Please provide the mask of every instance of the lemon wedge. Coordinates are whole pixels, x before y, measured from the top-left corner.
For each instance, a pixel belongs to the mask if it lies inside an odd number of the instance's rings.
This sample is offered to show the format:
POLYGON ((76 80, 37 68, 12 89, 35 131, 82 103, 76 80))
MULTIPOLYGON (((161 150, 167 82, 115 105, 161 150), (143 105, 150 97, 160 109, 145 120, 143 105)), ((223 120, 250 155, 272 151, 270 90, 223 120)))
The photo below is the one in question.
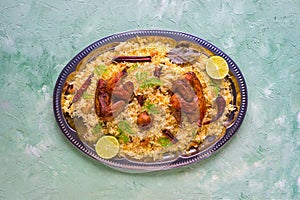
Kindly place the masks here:
POLYGON ((213 56, 209 58, 206 64, 206 71, 209 76, 214 79, 222 79, 228 74, 229 70, 229 69, 228 65, 226 61, 223 57, 219 56, 213 56))
POLYGON ((118 154, 120 146, 118 140, 113 136, 105 135, 107 136, 102 136, 97 142, 95 146, 96 153, 97 153, 99 157, 106 159, 110 159, 114 157, 118 154))

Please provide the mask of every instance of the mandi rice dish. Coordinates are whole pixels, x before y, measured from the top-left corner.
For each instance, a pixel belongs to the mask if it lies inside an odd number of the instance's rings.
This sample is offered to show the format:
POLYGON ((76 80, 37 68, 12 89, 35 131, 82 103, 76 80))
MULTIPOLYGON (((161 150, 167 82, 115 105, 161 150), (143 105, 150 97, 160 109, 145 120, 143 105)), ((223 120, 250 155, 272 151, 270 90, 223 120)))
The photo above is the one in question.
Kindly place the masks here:
POLYGON ((232 83, 230 72, 223 79, 213 79, 206 73, 206 65, 208 61, 214 54, 203 47, 187 42, 177 42, 171 39, 162 37, 138 37, 127 41, 110 45, 94 52, 92 56, 80 63, 75 71, 68 76, 62 95, 62 110, 69 123, 77 132, 82 141, 93 149, 100 138, 107 135, 115 137, 119 143, 119 151, 113 159, 120 159, 124 158, 139 161, 150 162, 164 159, 165 157, 188 156, 198 151, 205 146, 208 138, 221 138, 230 122, 230 115, 238 108, 233 104, 232 83))

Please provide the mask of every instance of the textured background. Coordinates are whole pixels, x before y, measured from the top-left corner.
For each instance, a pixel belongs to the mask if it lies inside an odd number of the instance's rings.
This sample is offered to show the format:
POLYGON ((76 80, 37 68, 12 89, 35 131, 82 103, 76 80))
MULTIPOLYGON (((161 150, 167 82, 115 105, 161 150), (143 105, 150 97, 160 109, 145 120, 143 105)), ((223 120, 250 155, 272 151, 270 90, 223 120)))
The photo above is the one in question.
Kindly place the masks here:
POLYGON ((75 1, 1 0, 0 5, 0 114, 0 199, 163 199, 300 199, 300 73, 300 0, 243 0, 239 1, 229 0, 211 1, 189 0, 89 1, 79 0, 75 1), (69 60, 87 45, 107 35, 128 30, 149 28, 177 30, 190 33, 207 40, 223 50, 238 64, 244 75, 248 85, 249 95, 248 111, 243 124, 238 132, 228 144, 210 158, 182 169, 144 174, 128 174, 115 171, 88 158, 75 149, 64 137, 57 126, 52 112, 52 95, 55 82, 60 72, 69 60))

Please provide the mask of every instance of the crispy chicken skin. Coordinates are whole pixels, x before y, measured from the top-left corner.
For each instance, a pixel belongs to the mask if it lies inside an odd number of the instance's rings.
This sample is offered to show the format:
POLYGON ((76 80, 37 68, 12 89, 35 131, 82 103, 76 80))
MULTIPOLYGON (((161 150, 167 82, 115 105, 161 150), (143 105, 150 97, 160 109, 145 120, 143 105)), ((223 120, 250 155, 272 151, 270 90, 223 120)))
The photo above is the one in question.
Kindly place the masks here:
POLYGON ((182 113, 186 114, 188 119, 191 123, 196 122, 198 126, 202 126, 202 122, 206 113, 206 103, 204 95, 202 86, 199 80, 194 72, 188 72, 184 75, 184 79, 175 80, 172 88, 173 94, 170 100, 171 107, 171 111, 177 122, 180 124, 182 119, 181 118, 182 113))
POLYGON ((200 114, 199 119, 197 122, 198 126, 202 126, 202 123, 205 116, 207 110, 206 105, 206 101, 203 93, 203 89, 201 84, 199 80, 194 72, 187 72, 185 75, 185 79, 187 79, 193 88, 197 96, 198 100, 198 105, 200 114))
POLYGON ((126 75, 126 67, 125 69, 111 77, 109 80, 99 79, 97 85, 95 96, 95 111, 100 120, 107 121, 112 121, 124 108, 126 104, 130 99, 132 97, 134 88, 133 83, 129 81, 123 84, 121 82, 122 77, 126 75))

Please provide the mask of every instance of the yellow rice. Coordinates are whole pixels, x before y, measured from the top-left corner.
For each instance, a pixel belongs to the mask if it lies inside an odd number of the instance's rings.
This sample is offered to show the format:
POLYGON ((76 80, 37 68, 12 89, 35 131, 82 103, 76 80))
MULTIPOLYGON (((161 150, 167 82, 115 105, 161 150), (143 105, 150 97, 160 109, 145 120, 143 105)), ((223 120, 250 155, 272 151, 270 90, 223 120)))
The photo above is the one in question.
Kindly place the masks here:
MULTIPOLYGON (((120 140, 120 149, 118 157, 126 157, 130 159, 145 160, 157 160, 162 158, 165 153, 174 154, 186 153, 192 142, 202 145, 201 144, 207 135, 221 136, 224 132, 223 122, 226 121, 226 116, 230 111, 234 109, 230 103, 232 99, 230 88, 230 83, 224 79, 217 82, 220 88, 220 93, 224 98, 226 102, 226 107, 223 116, 216 122, 198 127, 196 123, 189 123, 184 115, 182 126, 178 126, 170 110, 170 95, 168 91, 172 86, 172 81, 182 78, 185 73, 191 71, 195 72, 203 87, 207 110, 204 121, 211 120, 216 114, 216 109, 214 109, 214 101, 218 95, 212 82, 205 71, 205 65, 206 61, 209 57, 208 53, 202 53, 195 63, 191 64, 185 64, 182 66, 172 63, 166 55, 174 47, 174 43, 165 38, 154 39, 152 38, 142 37, 119 43, 113 50, 102 52, 89 61, 83 62, 76 72, 74 77, 69 80, 69 84, 73 84, 76 91, 80 88, 90 74, 94 73, 91 83, 85 93, 86 98, 80 98, 77 102, 72 104, 73 94, 64 95, 62 99, 62 108, 64 113, 68 113, 72 119, 80 119, 83 123, 84 127, 77 130, 80 137, 84 142, 93 147, 93 146, 102 135, 112 135, 119 138, 121 133, 118 127, 118 123, 124 120, 128 122, 133 133, 125 133, 130 139, 129 143, 120 140), (128 75, 124 78, 123 82, 129 81, 133 82, 135 95, 144 95, 147 99, 146 101, 158 107, 159 113, 154 114, 154 119, 153 124, 149 130, 142 130, 138 128, 136 121, 138 115, 143 109, 139 104, 135 98, 125 108, 113 121, 107 123, 97 132, 93 131, 94 127, 100 122, 94 110, 94 96, 98 80, 101 78, 106 80, 112 77, 112 75, 121 71, 125 66, 129 66, 128 75), (153 77, 153 72, 156 66, 162 66, 162 72, 160 79, 163 83, 159 90, 152 87, 144 89, 139 88, 140 82, 137 78, 137 73, 147 73, 148 77, 153 77), (138 63, 118 63, 110 62, 114 56, 145 56, 152 55, 152 62, 138 63), (171 144, 166 147, 164 147, 157 141, 164 136, 161 129, 169 129, 178 140, 177 144, 171 144), (94 72, 95 67, 100 65, 106 66, 106 71, 99 76, 94 72), (143 141, 149 138, 151 140, 145 145, 143 141)), ((76 124, 76 120, 74 125, 81 126, 83 124, 76 124)))

